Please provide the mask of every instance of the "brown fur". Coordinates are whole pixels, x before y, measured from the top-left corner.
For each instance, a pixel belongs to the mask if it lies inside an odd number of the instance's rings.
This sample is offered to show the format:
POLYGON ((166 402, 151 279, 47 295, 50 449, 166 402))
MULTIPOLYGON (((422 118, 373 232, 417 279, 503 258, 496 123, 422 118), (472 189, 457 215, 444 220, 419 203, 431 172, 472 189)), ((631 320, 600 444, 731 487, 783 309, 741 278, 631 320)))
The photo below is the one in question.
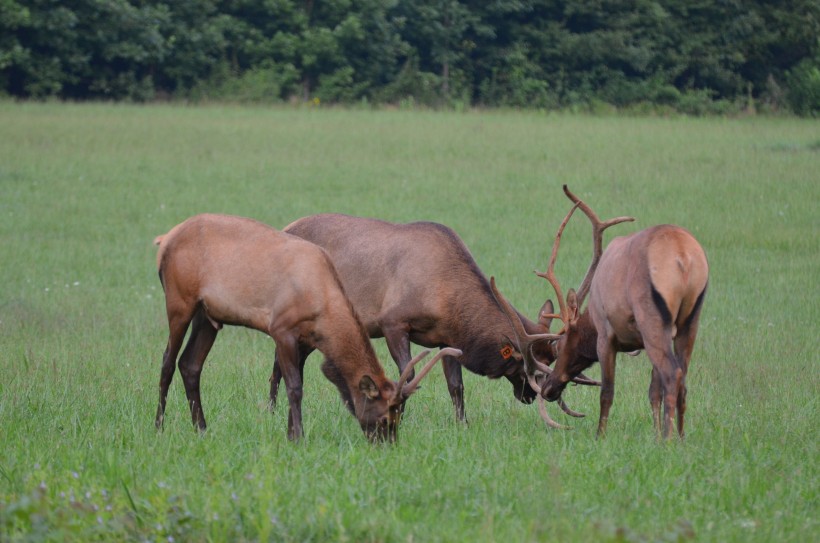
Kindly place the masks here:
MULTIPOLYGON (((592 278, 587 309, 574 321, 569 323, 566 334, 557 342, 558 355, 553 374, 545 381, 542 393, 547 400, 558 400, 568 381, 599 359, 602 369, 601 409, 598 429, 599 435, 604 433, 614 393, 615 353, 645 349, 653 365, 650 399, 656 427, 667 437, 672 433, 676 413, 679 436, 683 437, 686 390, 685 380, 697 332, 699 315, 708 282, 708 263, 702 247, 689 232, 679 226, 659 225, 622 237, 613 239, 603 254, 592 278), (660 419, 660 403, 664 404, 664 419, 660 419)), ((568 295, 568 305, 572 305, 573 292, 568 295)))
POLYGON ((191 336, 178 362, 194 422, 203 431, 206 426, 199 393, 200 376, 205 359, 222 324, 246 326, 270 335, 276 343, 279 365, 285 380, 290 407, 288 437, 299 440, 303 433, 301 420, 302 377, 305 358, 314 349, 321 351, 332 366, 332 378, 368 437, 394 439, 398 419, 397 384, 386 377, 363 327, 357 318, 327 254, 317 246, 248 218, 207 214, 191 217, 154 241, 159 244, 157 259, 160 278, 165 292, 170 334, 163 360, 156 425, 162 427, 167 395, 178 353, 187 329, 191 325, 191 336))
MULTIPOLYGON (((395 224, 379 220, 334 214, 322 214, 302 218, 286 227, 285 231, 323 247, 332 259, 347 294, 371 337, 385 337, 390 353, 401 371, 410 359, 410 342, 429 347, 451 346, 463 350, 462 357, 444 357, 444 371, 457 417, 465 420, 463 396, 462 365, 474 373, 492 378, 506 377, 512 384, 515 396, 524 403, 531 403, 537 394, 528 384, 520 354, 506 359, 500 353, 505 346, 513 346, 514 333, 508 319, 494 299, 487 280, 461 239, 449 227, 429 222, 395 224)), ((549 320, 533 322, 518 314, 527 329, 534 333, 549 332, 549 320)), ((554 359, 553 346, 543 343, 538 345, 538 354, 543 358, 554 359)), ((271 383, 271 401, 275 402, 280 374, 275 365, 271 383)), ((542 308, 548 313, 552 313, 552 305, 542 308)))

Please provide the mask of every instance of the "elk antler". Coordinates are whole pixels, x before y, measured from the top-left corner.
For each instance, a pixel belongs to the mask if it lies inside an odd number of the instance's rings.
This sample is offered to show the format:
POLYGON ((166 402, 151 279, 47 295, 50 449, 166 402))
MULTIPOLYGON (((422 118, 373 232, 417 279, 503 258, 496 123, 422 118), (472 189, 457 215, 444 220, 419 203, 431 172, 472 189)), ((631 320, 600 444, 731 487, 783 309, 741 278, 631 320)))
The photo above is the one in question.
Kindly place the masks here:
POLYGON ((445 356, 450 356, 457 357, 462 355, 462 351, 454 348, 447 347, 441 349, 433 358, 428 361, 411 382, 407 383, 408 379, 413 367, 421 360, 429 354, 430 350, 424 350, 411 360, 405 368, 400 377, 397 386, 397 390, 400 396, 404 398, 409 397, 417 389, 420 382, 429 372, 438 360, 445 356))
POLYGON ((430 354, 430 350, 424 349, 413 358, 412 358, 401 373, 397 385, 397 389, 400 390, 409 378, 415 365, 424 358, 430 354))
MULTIPOLYGON (((528 376, 528 381, 530 385, 537 394, 539 413, 547 426, 558 429, 567 430, 571 429, 571 427, 560 424, 554 421, 550 416, 546 408, 546 403, 541 394, 541 389, 540 387, 532 376, 528 376)), ((562 403, 562 409, 567 405, 562 403)), ((571 410, 567 411, 568 407, 565 412, 573 411, 571 410)))
POLYGON ((517 313, 509 302, 498 290, 493 276, 490 281, 492 291, 495 298, 505 313, 509 320, 514 332, 518 349, 524 358, 525 362, 525 371, 528 376, 534 376, 536 371, 548 374, 553 371, 550 367, 538 361, 532 353, 532 345, 539 341, 545 341, 556 340, 560 338, 560 334, 545 333, 541 334, 529 334, 526 330, 517 313))
MULTIPOLYGON (((493 276, 490 281, 493 294, 509 319, 516 337, 517 346, 525 361, 525 370, 530 387, 536 392, 539 404, 539 413, 547 426, 558 429, 570 429, 570 427, 562 425, 554 421, 547 412, 545 403, 541 393, 541 387, 536 383, 535 372, 539 371, 546 374, 553 373, 551 368, 537 360, 532 352, 532 345, 539 341, 558 340, 562 334, 531 334, 527 333, 518 315, 507 300, 498 290, 493 276)), ((570 410, 563 401, 558 405, 568 414, 572 416, 584 416, 572 410, 570 410)))
POLYGON ((560 333, 565 330, 571 319, 560 285, 554 272, 554 268, 561 237, 564 229, 574 212, 580 206, 580 201, 572 207, 560 225, 554 241, 548 267, 546 272, 541 272, 535 271, 536 275, 545 279, 552 285, 558 299, 560 315, 547 315, 547 317, 557 317, 561 319, 565 326, 560 333))
POLYGON ((575 207, 579 207, 589 219, 592 224, 593 230, 593 238, 594 248, 592 261, 582 282, 577 292, 577 306, 579 311, 590 288, 592 279, 603 252, 603 231, 611 226, 624 222, 630 222, 636 220, 632 217, 624 216, 602 221, 594 211, 585 203, 570 191, 565 183, 563 189, 568 198, 575 203, 575 207))

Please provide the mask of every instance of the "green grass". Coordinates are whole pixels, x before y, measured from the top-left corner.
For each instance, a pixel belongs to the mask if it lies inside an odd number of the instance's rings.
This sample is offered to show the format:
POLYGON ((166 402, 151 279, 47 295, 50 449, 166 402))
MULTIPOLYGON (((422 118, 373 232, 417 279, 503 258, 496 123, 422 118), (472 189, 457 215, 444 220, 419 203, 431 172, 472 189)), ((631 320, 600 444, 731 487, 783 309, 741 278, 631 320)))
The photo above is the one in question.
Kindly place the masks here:
MULTIPOLYGON (((0 103, 0 541, 129 540, 174 541, 809 541, 818 532, 818 357, 820 238, 820 125, 817 121, 767 118, 723 119, 590 117, 508 112, 448 113, 208 107, 29 104, 0 103), (278 227, 309 213, 336 211, 401 221, 424 219, 447 223, 461 234, 479 264, 520 310, 533 317, 550 290, 531 270, 544 267, 554 231, 569 206, 559 185, 566 182, 603 217, 632 214, 638 222, 613 228, 621 234, 664 221, 686 226, 701 240, 711 262, 710 285, 690 373, 686 441, 657 443, 647 399, 650 365, 646 356, 620 358, 607 439, 596 441, 597 390, 569 388, 566 400, 588 418, 569 421, 553 407, 555 417, 574 426, 571 432, 547 431, 534 408, 515 402, 508 384, 464 374, 469 427, 456 423, 444 381, 436 370, 410 402, 397 446, 370 446, 320 372, 318 353, 308 361, 303 412, 306 437, 299 445, 286 441, 286 409, 270 414, 264 408, 275 345, 263 334, 233 327, 221 333, 203 372, 203 402, 210 429, 201 437, 192 429, 179 376, 172 383, 164 433, 153 430, 160 362, 167 335, 162 292, 156 274, 153 238, 193 214, 206 211, 248 215, 278 227)), ((566 286, 577 285, 589 262, 589 226, 576 219, 565 234, 557 272, 566 286)), ((381 339, 376 348, 390 375, 397 373, 381 339)))

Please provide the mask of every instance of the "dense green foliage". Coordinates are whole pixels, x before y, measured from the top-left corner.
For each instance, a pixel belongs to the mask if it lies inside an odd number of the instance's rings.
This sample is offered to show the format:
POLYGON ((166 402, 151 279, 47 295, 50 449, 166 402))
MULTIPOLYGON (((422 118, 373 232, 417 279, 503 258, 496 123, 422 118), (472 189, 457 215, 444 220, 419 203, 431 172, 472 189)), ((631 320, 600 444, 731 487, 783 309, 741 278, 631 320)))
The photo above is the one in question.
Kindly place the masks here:
MULTIPOLYGON (((817 540, 819 467, 817 339, 820 305, 817 277, 820 261, 819 183, 820 141, 816 121, 781 117, 712 118, 608 117, 512 112, 353 111, 344 109, 35 104, 0 103, 0 434, 0 542, 174 541, 535 542, 801 542, 817 540), (534 317, 551 289, 531 271, 545 266, 555 229, 569 207, 560 184, 566 183, 604 217, 633 214, 638 222, 616 226, 607 237, 668 221, 693 230, 710 258, 710 284, 688 380, 687 439, 664 444, 655 441, 647 395, 650 367, 646 357, 619 357, 615 399, 606 440, 596 440, 598 391, 571 386, 565 399, 588 418, 570 420, 553 407, 555 418, 576 428, 569 432, 547 431, 533 406, 517 403, 508 383, 464 373, 468 427, 456 422, 441 370, 436 368, 409 403, 396 446, 371 446, 319 369, 321 355, 314 353, 305 367, 304 418, 306 437, 300 445, 286 441, 287 409, 264 409, 275 345, 261 333, 234 327, 223 328, 203 371, 201 392, 210 429, 200 437, 192 428, 179 375, 172 383, 164 432, 154 430, 160 362, 168 333, 152 238, 194 213, 209 211, 246 215, 280 227, 305 214, 336 211, 401 221, 437 220, 459 231, 478 263, 522 313, 534 317)), ((590 230, 585 220, 572 220, 564 235, 556 271, 565 286, 577 286, 590 260, 590 230)), ((373 341, 389 375, 398 376, 382 339, 373 341)))
POLYGON ((376 103, 544 108, 638 107, 645 104, 693 113, 734 111, 742 108, 789 109, 804 115, 820 114, 820 5, 814 0, 730 2, 703 0, 636 0, 612 2, 548 0, 324 0, 178 0, 0 0, 0 91, 16 97, 149 100, 156 97, 273 102, 293 99, 335 103, 376 103))

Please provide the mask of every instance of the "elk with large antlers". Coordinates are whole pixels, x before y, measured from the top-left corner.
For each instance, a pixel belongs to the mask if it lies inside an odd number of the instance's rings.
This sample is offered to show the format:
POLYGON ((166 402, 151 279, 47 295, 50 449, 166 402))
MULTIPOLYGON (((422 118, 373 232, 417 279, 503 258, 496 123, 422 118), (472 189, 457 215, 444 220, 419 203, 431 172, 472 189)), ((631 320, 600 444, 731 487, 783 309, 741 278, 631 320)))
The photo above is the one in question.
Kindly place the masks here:
POLYGON ((159 402, 155 423, 158 429, 162 427, 168 390, 186 331, 191 327, 189 340, 178 362, 194 424, 203 431, 206 427, 200 396, 200 377, 204 362, 223 324, 250 327, 270 335, 276 343, 279 364, 284 376, 290 408, 288 420, 288 437, 295 441, 303 436, 301 407, 303 370, 306 357, 316 348, 326 356, 321 370, 332 381, 370 439, 396 441, 401 405, 417 389, 419 382, 439 358, 462 354, 454 349, 441 350, 409 383, 411 368, 428 353, 423 353, 411 361, 397 383, 386 377, 362 325, 356 316, 327 254, 319 247, 250 219, 232 216, 203 214, 192 217, 154 240, 159 246, 157 258, 160 278, 165 294, 170 334, 162 365, 159 402))
POLYGON ((653 366, 649 395, 656 430, 667 438, 672 435, 676 416, 679 436, 683 437, 686 405, 686 376, 697 333, 699 318, 708 282, 708 263, 702 247, 686 229, 671 225, 659 225, 622 237, 615 238, 603 251, 603 231, 610 226, 633 219, 625 216, 603 222, 591 208, 565 187, 564 192, 575 204, 562 223, 554 242, 551 259, 547 271, 538 275, 548 280, 558 296, 564 328, 560 335, 535 336, 526 334, 513 312, 506 311, 515 327, 522 352, 536 364, 531 345, 542 340, 557 340, 558 357, 553 370, 541 386, 541 396, 549 401, 559 400, 566 385, 574 376, 600 360, 602 375, 598 436, 605 434, 610 409, 614 395, 615 357, 617 353, 645 349, 653 366), (565 301, 553 269, 563 228, 576 208, 580 208, 592 222, 594 250, 592 262, 578 291, 570 290, 565 301), (586 311, 579 311, 588 293, 589 301, 586 311))
MULTIPOLYGON (((535 379, 528 379, 521 356, 514 348, 513 331, 505 314, 493 298, 488 282, 460 237, 451 229, 441 224, 430 222, 399 224, 374 219, 335 214, 320 214, 301 218, 286 227, 285 231, 323 247, 331 258, 346 292, 370 337, 384 337, 391 355, 402 372, 410 360, 410 342, 427 347, 455 347, 463 351, 463 356, 445 356, 443 360, 444 373, 457 418, 465 421, 462 368, 493 379, 504 377, 512 384, 515 397, 524 403, 530 403, 536 398, 535 379)), ((537 321, 531 321, 513 309, 519 322, 529 333, 547 333, 554 307, 549 303, 542 308, 537 321)), ((271 405, 275 404, 281 372, 275 364, 271 382, 271 405)), ((543 342, 536 347, 539 358, 554 361, 553 346, 543 342)), ((600 384, 579 376, 575 381, 583 384, 600 384)), ((543 410, 541 414, 547 424, 557 426, 543 410)), ((581 416, 562 405, 565 411, 576 416, 581 416)))

